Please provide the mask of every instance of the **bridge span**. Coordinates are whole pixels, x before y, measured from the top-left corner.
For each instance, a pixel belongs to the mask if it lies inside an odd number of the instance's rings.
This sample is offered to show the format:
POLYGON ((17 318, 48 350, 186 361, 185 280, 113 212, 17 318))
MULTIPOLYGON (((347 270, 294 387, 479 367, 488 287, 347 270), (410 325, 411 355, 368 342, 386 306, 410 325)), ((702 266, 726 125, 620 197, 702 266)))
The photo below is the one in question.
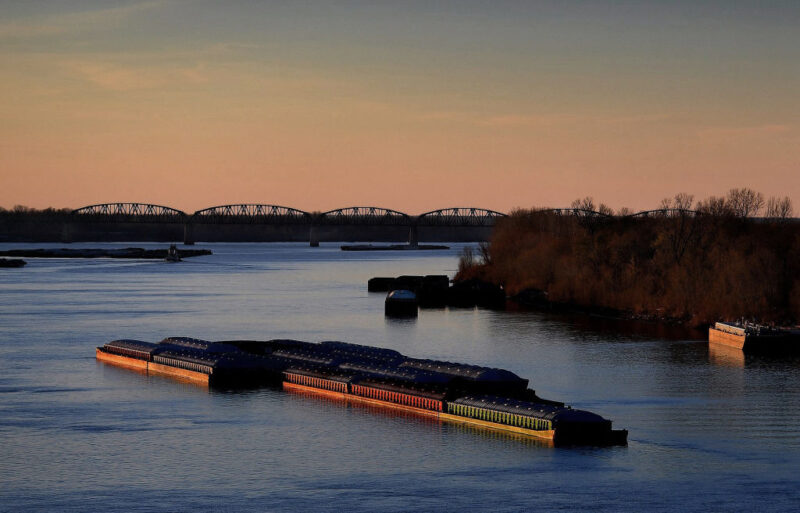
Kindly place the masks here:
MULTIPOLYGON (((376 206, 353 206, 321 212, 309 212, 289 207, 267 204, 234 204, 209 207, 190 214, 167 206, 136 203, 107 203, 83 207, 72 211, 62 230, 62 241, 182 241, 192 245, 195 241, 212 242, 251 242, 307 241, 313 246, 323 242, 407 242, 413 245, 422 242, 466 242, 487 241, 498 219, 506 217, 504 213, 476 207, 449 207, 415 215, 376 206)), ((609 214, 578 208, 556 208, 537 211, 555 215, 576 217, 579 221, 592 223, 613 217, 609 214)), ((696 211, 676 209, 661 209, 628 214, 625 218, 690 217, 698 215, 696 211)))
POLYGON ((68 241, 173 241, 182 240, 189 245, 197 241, 213 242, 274 241, 308 241, 312 246, 323 242, 396 242, 407 241, 411 243, 441 241, 447 242, 488 240, 496 220, 506 215, 500 212, 475 207, 451 207, 414 215, 375 206, 354 206, 322 212, 308 212, 288 207, 265 204, 237 204, 209 207, 190 214, 166 206, 134 203, 107 203, 87 206, 74 210, 64 230, 64 239, 68 241))
MULTIPOLYGON (((210 242, 251 242, 308 241, 312 246, 324 242, 408 242, 413 245, 422 242, 475 242, 488 240, 497 221, 507 215, 496 211, 471 207, 454 207, 435 210, 416 215, 374 206, 354 206, 322 212, 310 212, 283 206, 264 204, 234 204, 209 207, 190 214, 167 206, 138 203, 107 203, 86 206, 69 212, 50 210, 37 214, 6 213, 0 216, 0 241, 68 242, 97 241, 145 241, 193 243, 197 241, 210 242)), ((660 209, 615 216, 609 213, 576 208, 547 208, 531 211, 532 217, 540 214, 573 217, 580 223, 592 226, 613 218, 635 219, 679 217, 686 222, 704 213, 682 209, 660 209)), ((754 218, 765 222, 768 218, 754 218)), ((796 217, 790 222, 800 222, 796 217)))

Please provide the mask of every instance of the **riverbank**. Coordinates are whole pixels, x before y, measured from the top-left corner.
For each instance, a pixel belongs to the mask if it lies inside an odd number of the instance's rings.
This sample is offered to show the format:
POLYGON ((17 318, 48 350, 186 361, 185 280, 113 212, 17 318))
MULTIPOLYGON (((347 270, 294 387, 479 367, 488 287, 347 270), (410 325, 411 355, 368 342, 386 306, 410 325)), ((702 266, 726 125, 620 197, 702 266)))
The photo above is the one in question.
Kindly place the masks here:
POLYGON ((546 292, 536 289, 527 289, 508 297, 506 303, 506 310, 513 311, 533 311, 566 315, 584 316, 605 319, 624 323, 633 322, 662 324, 668 326, 683 327, 690 330, 699 330, 704 333, 710 323, 703 321, 697 321, 689 317, 678 318, 665 315, 661 312, 638 312, 595 305, 586 305, 548 300, 546 292))
POLYGON ((509 297, 521 298, 521 303, 536 307, 603 312, 617 317, 684 323, 695 326, 744 317, 784 325, 795 325, 800 318, 800 224, 777 221, 748 219, 725 216, 685 214, 644 218, 584 217, 531 210, 521 210, 498 222, 489 245, 483 247, 480 259, 467 254, 462 259, 456 280, 479 279, 504 287, 509 297))

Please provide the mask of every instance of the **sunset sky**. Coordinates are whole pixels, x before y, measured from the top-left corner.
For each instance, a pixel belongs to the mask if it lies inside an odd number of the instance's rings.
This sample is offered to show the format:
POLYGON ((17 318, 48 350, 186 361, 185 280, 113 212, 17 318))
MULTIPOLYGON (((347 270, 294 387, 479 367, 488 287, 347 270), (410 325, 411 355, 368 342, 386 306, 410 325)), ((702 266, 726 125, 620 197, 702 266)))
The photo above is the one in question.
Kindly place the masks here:
POLYGON ((370 204, 415 213, 450 206, 474 206, 506 211, 515 207, 566 206, 577 197, 592 196, 614 208, 653 209, 663 197, 686 191, 699 199, 737 187, 751 187, 768 195, 789 195, 800 212, 800 1, 707 1, 333 2, 161 0, 132 2, 3 0, 0 4, 0 206, 64 207, 110 202, 156 203, 191 212, 209 206, 234 203, 273 203, 311 211, 370 204))

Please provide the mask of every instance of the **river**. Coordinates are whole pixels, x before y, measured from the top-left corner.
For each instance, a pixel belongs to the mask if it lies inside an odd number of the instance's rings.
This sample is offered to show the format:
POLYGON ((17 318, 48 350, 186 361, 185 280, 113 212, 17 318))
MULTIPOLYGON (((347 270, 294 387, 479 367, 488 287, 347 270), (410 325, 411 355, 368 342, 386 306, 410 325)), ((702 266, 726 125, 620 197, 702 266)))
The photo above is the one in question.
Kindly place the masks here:
MULTIPOLYGON (((467 309, 422 310, 416 320, 388 320, 383 316, 383 294, 366 292, 369 277, 408 274, 454 274, 462 244, 443 252, 341 252, 336 244, 197 244, 215 254, 172 264, 160 261, 97 259, 29 259, 25 269, 0 269, 0 510, 45 511, 261 510, 266 511, 643 511, 797 510, 800 500, 800 359, 750 358, 708 351, 707 342, 683 330, 574 316, 467 309), (117 337, 153 341, 180 335, 214 340, 290 338, 309 341, 338 340, 395 349, 407 355, 506 368, 528 379, 539 395, 599 413, 630 432, 627 448, 553 448, 498 434, 268 389, 240 392, 217 391, 112 367, 95 361, 93 348, 117 337)), ((70 247, 166 247, 162 244, 74 244, 70 247)), ((0 249, 61 246, 5 243, 0 249)))

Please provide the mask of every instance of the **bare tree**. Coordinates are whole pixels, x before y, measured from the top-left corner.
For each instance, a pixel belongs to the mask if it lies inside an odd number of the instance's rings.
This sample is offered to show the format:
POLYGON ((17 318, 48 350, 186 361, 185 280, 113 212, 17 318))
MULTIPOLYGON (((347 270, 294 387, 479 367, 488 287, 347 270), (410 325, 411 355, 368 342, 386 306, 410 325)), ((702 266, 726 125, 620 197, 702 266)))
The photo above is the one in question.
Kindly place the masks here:
POLYGON ((633 214, 633 212, 630 208, 626 207, 621 207, 617 212, 618 217, 619 216, 628 216, 633 214))
POLYGON ((685 210, 690 210, 693 203, 694 196, 686 193, 678 193, 672 198, 666 198, 662 199, 659 205, 659 210, 668 210, 672 209, 685 210))
POLYGON ((747 188, 742 188, 738 189, 731 189, 728 194, 727 199, 729 207, 735 216, 742 217, 749 217, 757 215, 764 205, 764 198, 762 194, 751 189, 747 188))
POLYGON ((475 266, 475 257, 473 248, 469 246, 463 247, 463 249, 461 254, 459 258, 458 267, 458 273, 463 273, 475 266))
POLYGON ((731 216, 733 213, 726 199, 722 197, 711 196, 705 200, 697 201, 696 210, 704 214, 715 216, 731 216))
POLYGON ((571 204, 571 208, 576 209, 580 209, 584 210, 595 211, 595 205, 594 201, 592 197, 587 196, 581 199, 575 199, 571 204))
POLYGON ((479 249, 481 260, 481 265, 488 265, 492 263, 491 254, 491 246, 489 242, 479 242, 479 249))
POLYGON ((792 217, 793 211, 792 203, 789 196, 782 198, 771 197, 767 202, 765 216, 771 218, 786 219, 792 217))
POLYGON ((612 215, 614 214, 613 209, 603 203, 600 203, 600 204, 597 211, 602 214, 610 216, 614 216, 612 215))
POLYGON ((683 210, 690 210, 693 204, 694 196, 686 193, 679 193, 674 196, 673 203, 673 208, 683 210))

